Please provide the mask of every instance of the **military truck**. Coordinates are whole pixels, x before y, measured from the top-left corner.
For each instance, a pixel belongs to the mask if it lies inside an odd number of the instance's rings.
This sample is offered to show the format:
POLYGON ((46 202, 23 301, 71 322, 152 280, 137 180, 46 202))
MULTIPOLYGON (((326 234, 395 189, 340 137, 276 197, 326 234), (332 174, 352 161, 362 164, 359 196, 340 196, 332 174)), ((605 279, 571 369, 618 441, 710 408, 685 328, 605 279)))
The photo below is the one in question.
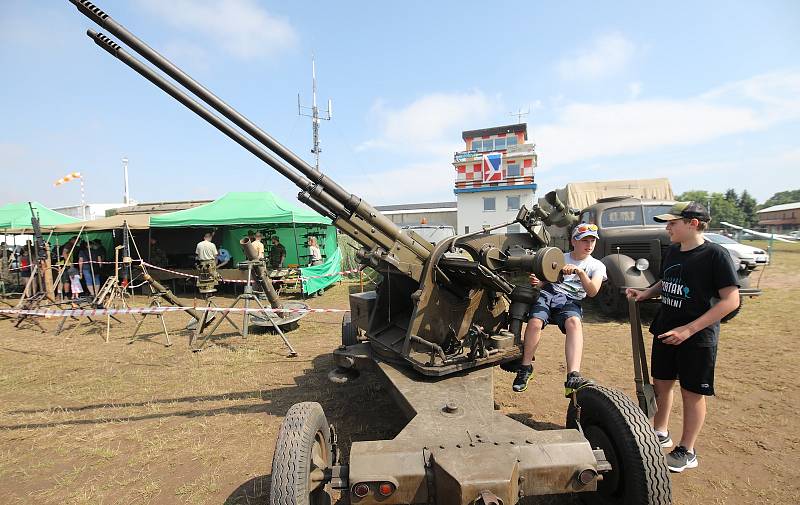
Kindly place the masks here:
MULTIPOLYGON (((579 221, 597 224, 600 229, 600 238, 592 255, 606 264, 608 280, 604 282, 596 299, 603 313, 615 317, 626 314, 628 308, 624 292, 626 287, 645 288, 658 281, 662 259, 671 242, 664 225, 654 221, 653 216, 669 212, 674 200, 650 200, 625 196, 599 198, 596 203, 585 208, 579 213, 579 221)), ((740 296, 757 296, 761 290, 749 288, 749 276, 752 270, 735 265, 741 283, 740 296)), ((566 236, 554 244, 565 250, 570 249, 566 236)), ((727 316, 725 320, 735 317, 738 309, 727 316)))

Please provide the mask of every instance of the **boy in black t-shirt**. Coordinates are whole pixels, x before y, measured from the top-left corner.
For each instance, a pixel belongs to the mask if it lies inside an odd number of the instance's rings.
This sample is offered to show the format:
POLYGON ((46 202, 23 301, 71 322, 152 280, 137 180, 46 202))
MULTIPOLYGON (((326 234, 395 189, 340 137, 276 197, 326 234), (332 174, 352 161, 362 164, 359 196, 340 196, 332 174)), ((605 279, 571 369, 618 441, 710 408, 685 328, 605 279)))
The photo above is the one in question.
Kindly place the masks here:
POLYGON ((714 394, 714 372, 720 320, 739 306, 738 279, 729 253, 719 245, 705 241, 703 234, 710 217, 704 206, 696 202, 677 202, 668 213, 654 217, 657 222, 664 222, 673 244, 666 253, 661 268, 661 280, 646 290, 628 289, 627 296, 638 301, 661 295, 661 306, 649 330, 654 335, 651 362, 658 407, 654 420, 654 428, 663 447, 673 446, 668 430, 668 423, 673 397, 673 388, 676 378, 680 383, 683 406, 683 430, 679 445, 666 458, 669 469, 676 472, 696 467, 698 463, 694 446, 704 422, 706 411, 705 397, 714 394))

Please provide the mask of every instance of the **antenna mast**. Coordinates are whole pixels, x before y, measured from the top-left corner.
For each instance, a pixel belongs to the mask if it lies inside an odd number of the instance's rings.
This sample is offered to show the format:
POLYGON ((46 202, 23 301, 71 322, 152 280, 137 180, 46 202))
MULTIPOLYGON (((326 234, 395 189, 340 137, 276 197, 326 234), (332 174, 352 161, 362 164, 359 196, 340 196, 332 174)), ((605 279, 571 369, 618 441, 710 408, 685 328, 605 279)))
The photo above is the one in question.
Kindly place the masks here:
POLYGON ((312 118, 312 126, 313 144, 311 152, 315 157, 315 170, 319 171, 319 160, 321 149, 319 145, 319 130, 320 120, 332 120, 332 101, 328 99, 328 108, 325 112, 325 116, 320 117, 319 110, 317 103, 317 90, 315 66, 315 60, 312 55, 312 107, 301 106, 300 95, 298 92, 298 115, 312 118))
POLYGON ((530 114, 530 106, 524 113, 520 107, 517 112, 511 112, 510 115, 515 116, 517 116, 518 120, 518 124, 522 124, 522 117, 527 115, 530 114))

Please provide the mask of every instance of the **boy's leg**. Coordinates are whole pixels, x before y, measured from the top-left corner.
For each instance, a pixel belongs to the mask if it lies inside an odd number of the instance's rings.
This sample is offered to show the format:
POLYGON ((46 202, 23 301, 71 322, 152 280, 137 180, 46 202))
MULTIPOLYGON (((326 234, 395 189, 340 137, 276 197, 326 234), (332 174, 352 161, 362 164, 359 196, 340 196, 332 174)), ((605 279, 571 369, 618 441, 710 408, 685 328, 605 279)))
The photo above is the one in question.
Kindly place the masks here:
POLYGON ((512 385, 513 392, 522 392, 526 390, 529 382, 533 374, 533 367, 532 362, 541 337, 541 331, 545 322, 538 318, 534 317, 529 320, 525 332, 523 351, 523 356, 515 378, 512 385))
POLYGON ((542 330, 544 323, 541 319, 534 317, 529 320, 526 326, 524 335, 523 348, 522 365, 531 365, 532 361, 541 339, 542 330))
POLYGON ((657 407, 657 411, 654 417, 653 424, 656 431, 667 433, 670 413, 673 401, 673 391, 675 380, 654 379, 653 384, 656 396, 657 407))
POLYGON ((697 466, 697 459, 694 447, 705 420, 706 410, 706 403, 705 396, 714 395, 714 375, 717 347, 681 347, 679 366, 679 372, 684 415, 682 436, 679 448, 683 448, 683 454, 668 456, 668 465, 672 471, 680 471, 684 468, 692 468, 697 466))
POLYGON ((565 320, 564 326, 566 331, 565 348, 566 363, 568 372, 580 371, 582 357, 583 339, 582 324, 581 319, 577 316, 572 316, 565 320))
POLYGON ((690 452, 694 453, 694 445, 703 426, 706 413, 706 405, 705 396, 685 389, 681 387, 681 392, 683 403, 683 428, 680 445, 687 449, 690 452))

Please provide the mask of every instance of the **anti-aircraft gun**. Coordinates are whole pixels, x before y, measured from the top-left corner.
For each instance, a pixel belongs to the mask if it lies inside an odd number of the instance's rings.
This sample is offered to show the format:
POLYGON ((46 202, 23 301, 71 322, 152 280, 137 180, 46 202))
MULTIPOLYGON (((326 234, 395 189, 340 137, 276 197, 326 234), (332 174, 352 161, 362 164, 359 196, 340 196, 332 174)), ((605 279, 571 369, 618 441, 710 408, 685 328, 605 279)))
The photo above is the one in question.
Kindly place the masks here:
POLYGON ((492 365, 513 362, 521 355, 521 329, 526 307, 538 294, 534 288, 513 285, 505 275, 511 272, 535 273, 541 280, 556 281, 563 264, 563 252, 548 246, 547 224, 571 221, 565 209, 552 215, 539 208, 521 209, 513 223, 520 223, 529 234, 490 234, 497 227, 452 237, 433 245, 412 231, 403 231, 367 202, 349 192, 297 156, 87 0, 69 0, 81 11, 225 118, 216 115, 154 69, 138 60, 106 35, 89 30, 88 35, 100 46, 280 173, 300 189, 298 199, 333 222, 338 229, 361 244, 358 260, 382 273, 383 280, 374 292, 351 296, 351 320, 343 323, 343 345, 333 354, 338 369, 331 377, 340 382, 366 369, 382 375, 410 422, 393 440, 353 442, 348 462, 339 461, 335 432, 318 403, 304 402, 291 407, 279 432, 272 467, 271 504, 327 503, 329 489, 339 489, 350 503, 511 504, 528 495, 579 492, 602 503, 667 504, 670 500, 669 478, 658 443, 645 415, 623 394, 597 385, 572 393, 567 430, 535 431, 493 410, 492 365))

